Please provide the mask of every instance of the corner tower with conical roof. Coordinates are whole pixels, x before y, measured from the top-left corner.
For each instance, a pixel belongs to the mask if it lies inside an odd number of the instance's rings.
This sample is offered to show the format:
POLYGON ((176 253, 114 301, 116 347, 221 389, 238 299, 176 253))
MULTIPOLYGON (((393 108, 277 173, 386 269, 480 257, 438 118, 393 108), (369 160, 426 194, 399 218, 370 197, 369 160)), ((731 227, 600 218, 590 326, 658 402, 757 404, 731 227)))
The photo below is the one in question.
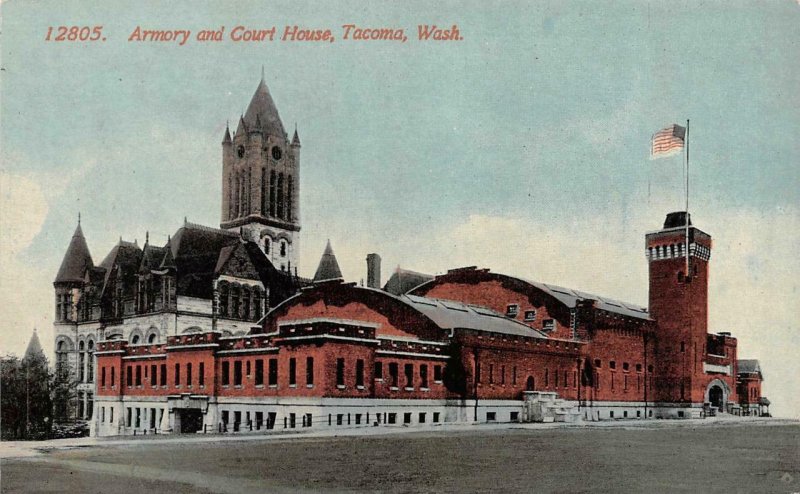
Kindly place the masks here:
POLYGON ((262 73, 262 77, 245 113, 238 120, 236 131, 232 136, 228 126, 222 140, 223 159, 221 228, 239 232, 247 238, 256 241, 276 268, 285 271, 296 269, 299 250, 298 244, 300 227, 299 196, 299 173, 300 141, 296 130, 290 141, 262 73))

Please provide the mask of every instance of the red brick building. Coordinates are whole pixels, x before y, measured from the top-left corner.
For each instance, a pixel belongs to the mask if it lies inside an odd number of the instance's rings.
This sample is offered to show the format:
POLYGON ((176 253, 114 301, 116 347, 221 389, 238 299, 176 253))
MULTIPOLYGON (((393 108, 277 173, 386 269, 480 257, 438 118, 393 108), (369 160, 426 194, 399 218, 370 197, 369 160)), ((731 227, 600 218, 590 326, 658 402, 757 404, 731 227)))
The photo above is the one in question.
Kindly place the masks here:
MULTIPOLYGON (((96 270, 99 299, 115 307, 114 295, 101 274, 130 270, 130 316, 119 300, 117 313, 99 311, 90 320, 94 345, 92 429, 95 435, 207 431, 226 432, 280 428, 333 427, 475 421, 555 421, 699 417, 709 413, 749 413, 761 402, 761 367, 747 364, 737 369, 737 341, 728 333, 708 334, 708 281, 712 237, 693 226, 685 212, 669 213, 661 229, 645 235, 645 252, 649 268, 649 309, 592 294, 472 267, 455 269, 436 277, 399 269, 380 290, 380 256, 368 255, 368 288, 344 282, 333 250, 328 243, 312 282, 290 273, 299 238, 298 194, 288 177, 295 177, 300 145, 297 135, 289 142, 263 80, 233 139, 227 130, 223 140, 224 164, 222 230, 192 226, 160 249, 130 247, 132 261, 93 265, 81 236, 75 271, 66 282, 89 286, 96 270), (145 339, 135 332, 114 330, 163 309, 193 322, 191 326, 174 325, 145 339), (149 277, 177 274, 177 291, 163 308, 147 306, 146 288, 149 277), (244 284, 260 295, 256 303, 241 299, 244 284), (191 251, 180 250, 190 233, 199 239, 191 251), (231 316, 248 331, 232 327, 231 316)), ((75 287, 57 284, 57 294, 71 294, 75 287)), ((64 325, 72 311, 60 308, 64 325)))

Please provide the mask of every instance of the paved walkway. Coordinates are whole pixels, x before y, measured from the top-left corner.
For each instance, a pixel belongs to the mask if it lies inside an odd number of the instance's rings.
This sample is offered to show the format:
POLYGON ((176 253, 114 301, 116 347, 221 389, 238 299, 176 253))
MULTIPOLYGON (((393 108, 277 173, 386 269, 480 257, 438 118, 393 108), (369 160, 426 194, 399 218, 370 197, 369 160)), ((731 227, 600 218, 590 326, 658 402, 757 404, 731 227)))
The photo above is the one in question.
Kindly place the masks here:
POLYGON ((124 436, 106 437, 102 438, 88 437, 39 441, 8 441, 0 442, 0 458, 20 458, 40 455, 52 450, 71 449, 98 446, 149 444, 172 444, 209 442, 289 440, 296 438, 308 438, 354 436, 374 436, 411 433, 482 431, 518 429, 568 429, 596 428, 647 429, 714 426, 732 426, 753 424, 772 425, 800 424, 800 421, 791 419, 742 417, 722 415, 704 419, 658 420, 626 420, 568 423, 447 423, 416 426, 369 426, 349 427, 345 426, 305 429, 280 429, 268 431, 219 434, 124 436))

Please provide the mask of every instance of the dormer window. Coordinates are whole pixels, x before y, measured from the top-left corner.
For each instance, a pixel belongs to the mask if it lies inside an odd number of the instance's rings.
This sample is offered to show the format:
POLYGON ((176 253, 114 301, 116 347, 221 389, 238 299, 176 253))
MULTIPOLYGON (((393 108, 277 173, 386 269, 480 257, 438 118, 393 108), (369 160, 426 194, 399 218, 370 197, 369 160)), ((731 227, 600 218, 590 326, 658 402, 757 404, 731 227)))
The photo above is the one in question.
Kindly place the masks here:
POLYGON ((509 304, 508 306, 507 304, 506 315, 508 317, 512 317, 512 318, 517 316, 519 311, 519 306, 516 304, 509 304))
POLYGON ((547 319, 543 321, 543 331, 548 332, 554 331, 556 326, 555 325, 555 320, 553 319, 547 319))
POLYGON ((530 321, 534 321, 536 317, 536 310, 526 310, 524 314, 524 320, 530 322, 530 321))

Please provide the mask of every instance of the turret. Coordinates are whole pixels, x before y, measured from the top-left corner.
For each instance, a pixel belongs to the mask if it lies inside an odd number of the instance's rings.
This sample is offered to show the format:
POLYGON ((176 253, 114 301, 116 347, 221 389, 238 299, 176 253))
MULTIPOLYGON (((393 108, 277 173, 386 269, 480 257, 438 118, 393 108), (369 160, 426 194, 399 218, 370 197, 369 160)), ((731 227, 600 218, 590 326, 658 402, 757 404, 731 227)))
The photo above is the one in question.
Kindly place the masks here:
POLYGON ((76 320, 75 305, 80 298, 80 293, 86 281, 87 272, 94 266, 81 226, 79 217, 78 223, 54 281, 56 300, 56 322, 63 322, 76 320))

